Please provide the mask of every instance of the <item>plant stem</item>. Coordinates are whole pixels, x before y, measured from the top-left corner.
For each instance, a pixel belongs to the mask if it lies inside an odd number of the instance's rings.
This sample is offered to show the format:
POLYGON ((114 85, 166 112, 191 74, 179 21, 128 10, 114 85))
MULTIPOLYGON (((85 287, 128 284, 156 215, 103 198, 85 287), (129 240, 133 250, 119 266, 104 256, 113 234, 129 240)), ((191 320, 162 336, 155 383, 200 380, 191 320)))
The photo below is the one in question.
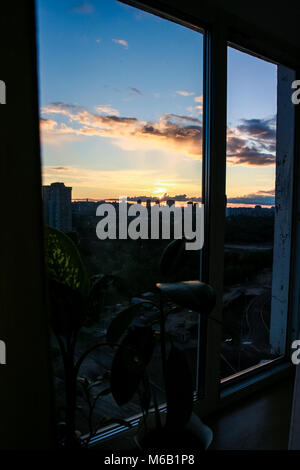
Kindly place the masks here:
POLYGON ((162 368, 164 384, 165 391, 166 393, 166 379, 167 375, 166 358, 166 347, 165 326, 165 320, 163 306, 163 301, 162 294, 160 294, 160 336, 161 352, 162 368))
POLYGON ((70 338, 71 337, 67 338, 66 345, 64 343, 62 339, 59 335, 56 335, 57 340, 61 351, 63 361, 65 381, 65 390, 66 412, 65 420, 66 422, 66 437, 65 444, 67 448, 74 447, 76 438, 75 437, 75 424, 76 402, 77 385, 76 380, 77 375, 76 373, 74 361, 74 348, 71 343, 70 338))
POLYGON ((80 356, 75 365, 75 370, 76 376, 78 373, 82 363, 87 356, 94 350, 100 347, 107 346, 118 346, 118 344, 116 343, 102 342, 104 343, 98 343, 94 345, 91 347, 80 356))
POLYGON ((67 366, 65 370, 65 379, 66 401, 66 427, 67 431, 66 440, 66 447, 74 447, 75 441, 75 424, 76 404, 77 386, 75 370, 74 365, 74 358, 71 353, 68 356, 67 366))

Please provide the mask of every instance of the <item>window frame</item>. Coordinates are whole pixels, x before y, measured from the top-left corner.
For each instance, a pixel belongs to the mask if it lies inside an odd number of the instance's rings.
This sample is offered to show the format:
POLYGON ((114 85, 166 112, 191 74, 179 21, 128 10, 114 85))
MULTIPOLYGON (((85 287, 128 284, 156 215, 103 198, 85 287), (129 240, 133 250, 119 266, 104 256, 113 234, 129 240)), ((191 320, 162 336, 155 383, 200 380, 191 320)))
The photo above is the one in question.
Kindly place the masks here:
MULTIPOLYGON (((202 279, 214 286, 217 292, 217 306, 213 314, 216 319, 222 321, 222 297, 223 287, 226 181, 226 139, 227 117, 227 48, 232 47, 266 61, 291 68, 295 71, 295 79, 300 76, 296 58, 296 52, 291 48, 287 49, 281 42, 271 36, 267 38, 256 28, 227 14, 220 10, 216 11, 204 5, 201 9, 201 19, 155 0, 118 0, 124 3, 180 24, 192 29, 204 31, 203 134, 203 181, 205 212, 205 245, 202 262, 202 279), (219 230, 213 230, 216 225, 219 230)), ((293 374, 294 368, 290 360, 290 344, 297 337, 299 330, 299 311, 300 298, 295 287, 300 281, 300 249, 300 189, 296 183, 300 176, 300 140, 294 131, 293 172, 292 184, 294 189, 292 198, 291 217, 291 229, 290 270, 285 355, 268 363, 253 367, 221 382, 218 375, 220 364, 221 324, 210 321, 207 326, 206 355, 205 364, 199 362, 199 366, 204 366, 205 374, 204 392, 199 396, 195 407, 200 416, 206 415, 269 384, 281 379, 287 375, 293 374), (213 346, 218 339, 218 347, 213 346)), ((300 122, 300 108, 296 106, 294 110, 294 130, 300 122)), ((204 376, 197 371, 199 379, 204 376)), ((198 391, 203 388, 198 382, 198 391)))
MULTIPOLYGON (((211 18, 206 6, 203 15, 203 22, 194 16, 190 16, 160 2, 145 0, 140 1, 130 0, 118 0, 139 9, 143 10, 200 32, 204 32, 204 48, 203 153, 203 179, 205 214, 205 246, 202 263, 202 280, 212 284, 217 292, 217 305, 213 316, 221 322, 222 316, 222 303, 224 260, 225 205, 226 185, 226 148, 227 106, 227 47, 231 44, 247 53, 251 52, 258 57, 291 67, 296 71, 296 78, 300 76, 293 55, 284 54, 284 48, 277 49, 271 45, 272 41, 266 44, 260 36, 242 34, 227 16, 220 13, 211 18)), ((199 379, 198 388, 202 393, 195 402, 195 410, 200 416, 204 416, 221 408, 293 372, 289 357, 291 340, 297 336, 299 299, 295 287, 300 281, 300 262, 296 262, 300 256, 300 188, 295 184, 300 177, 300 149, 299 138, 294 134, 294 165, 293 182, 295 190, 293 196, 291 240, 292 244, 291 254, 288 323, 285 357, 244 372, 238 377, 227 380, 220 384, 218 373, 220 365, 221 325, 216 322, 209 321, 201 330, 200 336, 206 335, 205 350, 205 364, 200 359, 197 375, 199 379)), ((112 426, 107 429, 99 431, 92 444, 125 431, 126 427, 112 426)), ((300 122, 300 111, 296 106, 295 113, 295 130, 300 122)), ((137 424, 139 416, 131 418, 132 424, 137 424)), ((244 27, 249 32, 249 27, 244 27)))
MULTIPOLYGON (((202 416, 223 408, 229 404, 286 376, 294 373, 294 368, 290 360, 292 342, 299 335, 299 298, 296 287, 300 281, 300 261, 296 262, 300 256, 300 190, 296 183, 300 176, 299 159, 299 139, 295 131, 293 137, 293 150, 290 163, 293 167, 291 180, 292 192, 292 205, 288 208, 291 220, 289 230, 291 245, 289 253, 289 279, 287 309, 285 346, 284 355, 268 363, 252 367, 233 376, 220 381, 218 374, 220 363, 220 338, 221 324, 215 326, 215 331, 219 329, 214 337, 215 341, 217 336, 218 348, 213 349, 213 342, 209 338, 207 353, 209 357, 206 367, 210 375, 206 377, 207 383, 206 393, 210 399, 198 404, 197 411, 202 416), (220 385, 216 392, 216 384, 220 385)), ((243 40, 243 47, 229 40, 233 37, 228 32, 228 27, 222 23, 215 22, 212 29, 213 33, 208 36, 211 52, 210 57, 205 57, 206 63, 210 61, 211 67, 219 71, 219 75, 216 79, 212 76, 211 90, 206 90, 206 93, 211 93, 210 102, 212 103, 210 114, 217 123, 211 133, 210 138, 224 146, 224 133, 218 126, 226 114, 227 91, 220 81, 220 76, 227 83, 227 48, 232 47, 246 53, 280 66, 292 67, 290 61, 277 63, 278 57, 267 57, 246 47, 247 41, 243 40), (217 69, 221 62, 224 70, 217 69)), ((207 237, 205 246, 208 253, 208 261, 206 281, 211 283, 216 288, 218 297, 222 294, 223 287, 224 255, 217 254, 220 246, 224 247, 224 226, 220 219, 225 217, 222 206, 222 202, 226 196, 226 188, 222 192, 220 188, 226 180, 226 168, 224 170, 224 160, 226 165, 226 150, 223 154, 224 158, 217 166, 219 174, 213 179, 213 169, 218 161, 217 151, 212 144, 209 155, 211 171, 207 173, 205 185, 208 192, 215 191, 218 196, 218 204, 210 205, 209 195, 205 203, 205 207, 210 213, 206 220, 206 230, 208 223, 215 223, 219 218, 217 237, 220 245, 215 249, 211 249, 210 244, 213 237, 212 228, 207 228, 210 233, 207 247, 207 237), (222 275, 222 283, 213 268, 217 266, 222 275), (223 179, 218 187, 216 179, 220 180, 220 172, 223 179)), ((294 131, 300 121, 300 113, 298 108, 294 107, 294 131)), ((218 303, 214 315, 220 322, 222 318, 222 306, 218 303)), ((295 80, 299 75, 299 69, 293 66, 295 80)), ((223 131, 226 130, 226 124, 223 124, 223 131)), ((248 46, 253 47, 252 40, 248 46)), ((208 127, 213 124, 205 122, 208 127)))

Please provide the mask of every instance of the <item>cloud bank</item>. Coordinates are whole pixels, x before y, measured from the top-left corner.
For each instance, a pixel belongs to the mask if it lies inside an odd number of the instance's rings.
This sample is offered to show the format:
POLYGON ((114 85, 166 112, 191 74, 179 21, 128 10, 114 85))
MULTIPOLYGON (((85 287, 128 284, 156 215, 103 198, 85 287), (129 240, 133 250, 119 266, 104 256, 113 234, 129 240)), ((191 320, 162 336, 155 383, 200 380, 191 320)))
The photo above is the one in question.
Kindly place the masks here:
POLYGON ((259 166, 275 165, 276 135, 276 126, 275 117, 271 119, 242 119, 240 124, 236 128, 228 129, 227 136, 227 156, 229 163, 234 165, 238 164, 242 165, 259 166))
MULTIPOLYGON (((63 123, 58 124, 54 120, 44 119, 41 120, 41 126, 42 130, 49 134, 58 138, 67 134, 75 136, 95 136, 112 138, 114 143, 124 149, 158 149, 178 151, 191 156, 201 157, 202 151, 202 129, 200 119, 173 114, 163 114, 158 121, 152 123, 140 120, 130 117, 122 117, 110 114, 106 115, 102 115, 90 111, 85 108, 74 105, 59 102, 50 104, 42 109, 42 114, 55 115, 60 115, 68 118, 69 124, 63 123)), ((97 109, 104 113, 104 106, 98 106, 97 109)))
MULTIPOLYGON (((161 115, 157 122, 147 122, 134 117, 120 116, 120 112, 109 105, 99 105, 95 107, 96 112, 92 112, 84 107, 60 102, 56 102, 42 108, 42 114, 53 117, 55 115, 66 118, 68 122, 60 122, 52 118, 41 118, 42 138, 49 143, 67 139, 94 136, 110 138, 112 142, 125 150, 156 149, 179 152, 198 159, 202 157, 202 122, 199 118, 171 113, 161 115)), ((276 129, 275 117, 271 119, 241 119, 239 126, 228 128, 227 133, 227 162, 231 165, 256 166, 275 165, 276 129)), ((202 97, 193 98, 197 103, 201 103, 202 97)))

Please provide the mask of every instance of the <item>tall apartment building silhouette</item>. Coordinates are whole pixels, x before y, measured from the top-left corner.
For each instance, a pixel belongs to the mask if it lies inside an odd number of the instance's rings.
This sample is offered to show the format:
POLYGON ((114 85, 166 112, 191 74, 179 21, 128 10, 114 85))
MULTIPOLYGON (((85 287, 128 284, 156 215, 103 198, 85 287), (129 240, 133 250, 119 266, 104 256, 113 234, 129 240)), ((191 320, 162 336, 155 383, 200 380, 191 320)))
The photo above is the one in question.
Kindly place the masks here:
POLYGON ((71 199, 72 187, 66 187, 64 183, 56 182, 47 186, 43 186, 43 196, 44 216, 46 224, 60 230, 64 232, 72 232, 72 212, 71 199))

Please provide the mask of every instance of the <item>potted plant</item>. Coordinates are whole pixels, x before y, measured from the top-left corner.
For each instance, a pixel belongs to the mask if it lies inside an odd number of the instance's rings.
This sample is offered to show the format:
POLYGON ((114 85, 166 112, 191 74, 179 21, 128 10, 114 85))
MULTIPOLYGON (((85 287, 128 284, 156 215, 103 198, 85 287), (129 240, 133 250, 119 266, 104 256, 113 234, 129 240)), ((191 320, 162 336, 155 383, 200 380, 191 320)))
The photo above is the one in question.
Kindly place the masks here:
POLYGON ((92 345, 78 355, 76 351, 80 330, 85 326, 92 326, 99 317, 104 293, 112 283, 116 281, 115 276, 95 276, 89 278, 76 245, 69 237, 60 231, 47 226, 45 231, 46 253, 46 261, 52 330, 58 344, 63 364, 65 397, 65 405, 63 409, 63 416, 58 427, 58 445, 66 448, 87 446, 99 427, 117 423, 127 426, 131 425, 125 421, 117 418, 105 418, 95 426, 93 419, 93 413, 98 400, 111 392, 108 381, 103 377, 99 377, 94 381, 80 375, 80 369, 85 359, 95 350, 108 345, 106 341, 92 345), (88 407, 88 424, 89 434, 83 439, 76 425, 76 412, 78 408, 78 392, 80 388, 88 407))
MULTIPOLYGON (((199 281, 184 281, 182 282, 160 283, 155 285, 160 295, 160 303, 156 320, 152 315, 150 324, 138 325, 131 323, 137 312, 123 312, 113 320, 107 333, 107 341, 120 342, 112 364, 110 384, 112 393, 117 403, 121 406, 127 403, 138 393, 140 400, 142 415, 137 435, 135 439, 138 446, 143 449, 183 449, 191 448, 206 449, 212 441, 212 432, 193 412, 194 391, 192 377, 184 351, 176 343, 166 330, 166 320, 168 313, 164 311, 164 297, 185 308, 190 309, 207 318, 215 306, 215 294, 212 287, 199 281), (148 367, 154 352, 157 335, 152 325, 159 321, 159 336, 161 363, 165 395, 166 413, 161 413, 157 403, 156 388, 149 375, 148 367), (167 349, 167 337, 170 341, 170 347, 167 349), (150 403, 154 406, 150 412, 150 403)), ((161 261, 161 267, 165 276, 174 272, 174 268, 181 264, 183 253, 182 248, 183 240, 177 240, 169 245, 163 254, 161 261)))
MULTIPOLYGON (((104 420, 95 427, 93 421, 93 413, 98 399, 111 392, 118 406, 126 404, 138 393, 143 417, 140 424, 136 438, 139 448, 207 448, 212 438, 212 433, 192 411, 194 394, 192 379, 184 351, 180 349, 166 331, 166 319, 169 313, 164 310, 164 296, 168 297, 175 303, 207 317, 214 307, 215 295, 212 287, 198 281, 178 282, 157 284, 156 288, 160 295, 160 304, 144 299, 122 310, 111 322, 108 328, 105 341, 91 345, 77 357, 75 353, 78 336, 81 328, 86 325, 92 325, 99 314, 99 309, 103 296, 110 283, 115 281, 114 276, 96 276, 90 279, 87 274, 76 246, 70 238, 58 230, 48 227, 46 231, 46 255, 51 311, 51 320, 53 331, 58 343, 63 361, 65 381, 65 417, 60 426, 59 441, 65 447, 87 446, 99 427, 115 423, 131 427, 128 422, 114 417, 104 420), (93 396, 92 391, 99 384, 99 380, 93 381, 79 375, 81 365, 91 352, 108 345, 117 348, 111 368, 109 384, 93 396), (153 354, 157 340, 160 344, 161 360, 167 408, 166 414, 160 412, 157 402, 157 392, 155 384, 151 382, 147 369, 153 354), (89 435, 83 440, 76 426, 76 414, 78 385, 82 388, 88 404, 89 435), (144 304, 153 305, 154 314, 148 323, 139 324, 141 308, 144 304), (154 326, 159 323, 159 341, 154 326), (171 347, 167 349, 167 338, 171 339, 171 347), (151 412, 151 402, 154 408, 151 412)), ((163 254, 161 261, 161 270, 166 278, 178 269, 184 255, 182 248, 182 240, 177 240, 169 245, 163 254)))

